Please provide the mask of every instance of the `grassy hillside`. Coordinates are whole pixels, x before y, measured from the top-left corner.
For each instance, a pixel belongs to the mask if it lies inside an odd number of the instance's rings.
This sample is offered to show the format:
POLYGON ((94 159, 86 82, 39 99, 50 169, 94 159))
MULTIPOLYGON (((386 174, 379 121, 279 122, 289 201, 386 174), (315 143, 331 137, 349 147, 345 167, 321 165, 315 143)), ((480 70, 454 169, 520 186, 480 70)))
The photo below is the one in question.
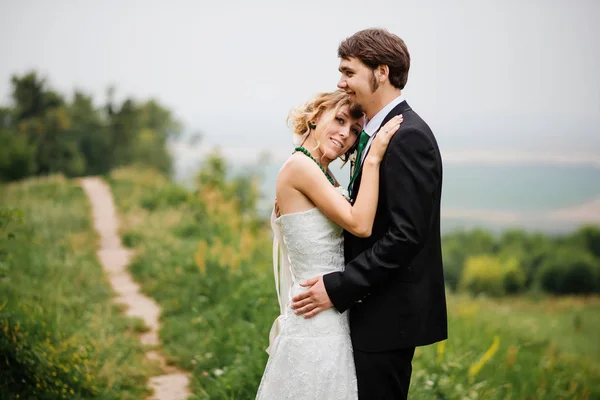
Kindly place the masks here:
POLYGON ((77 183, 58 176, 31 179, 18 183, 0 186, 0 208, 4 211, 0 228, 0 399, 51 399, 141 399, 148 393, 145 383, 150 367, 146 365, 142 349, 136 338, 137 331, 143 328, 141 321, 123 317, 120 308, 112 303, 113 293, 96 258, 97 236, 93 230, 90 209, 84 193, 77 183), (17 218, 8 223, 8 211, 16 207, 22 212, 22 222, 17 218))

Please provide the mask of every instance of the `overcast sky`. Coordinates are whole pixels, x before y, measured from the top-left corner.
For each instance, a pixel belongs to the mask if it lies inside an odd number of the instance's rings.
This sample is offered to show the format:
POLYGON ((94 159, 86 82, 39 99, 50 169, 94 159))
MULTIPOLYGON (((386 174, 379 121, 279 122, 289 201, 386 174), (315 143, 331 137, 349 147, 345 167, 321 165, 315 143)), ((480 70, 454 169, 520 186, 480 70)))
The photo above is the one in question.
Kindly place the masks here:
MULTIPOLYGON (((432 127, 449 162, 472 158, 527 159, 600 160, 600 0, 414 1, 229 1, 54 1, 0 0, 0 101, 7 105, 10 93, 9 76, 35 69, 47 77, 52 87, 69 95, 76 86, 91 94, 101 104, 107 86, 115 85, 118 97, 156 98, 173 110, 189 131, 205 132, 204 145, 220 144, 226 154, 250 157, 260 149, 270 149, 275 156, 288 155, 292 137, 284 122, 290 108, 316 92, 335 89, 339 75, 336 51, 340 40, 366 27, 383 27, 405 39, 413 60, 405 95, 409 103, 432 127)), ((178 153, 183 160, 199 155, 197 150, 178 145, 178 153)))

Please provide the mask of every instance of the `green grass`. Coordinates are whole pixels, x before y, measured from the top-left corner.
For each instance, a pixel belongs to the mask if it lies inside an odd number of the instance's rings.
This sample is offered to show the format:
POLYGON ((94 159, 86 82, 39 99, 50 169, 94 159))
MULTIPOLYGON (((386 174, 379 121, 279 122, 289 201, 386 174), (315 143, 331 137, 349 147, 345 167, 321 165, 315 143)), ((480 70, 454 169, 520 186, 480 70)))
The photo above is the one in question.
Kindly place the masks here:
MULTIPOLYGON (((548 296, 537 299, 522 297, 493 299, 489 298, 481 298, 477 300, 479 311, 477 319, 495 329, 501 329, 511 331, 549 343, 553 343, 562 352, 585 358, 590 362, 600 365, 600 340, 598 340, 600 325, 600 297, 552 297, 548 296)), ((459 297, 453 300, 452 306, 458 307, 472 301, 467 297, 459 297)))
POLYGON ((113 293, 96 257, 97 235, 93 229, 90 208, 84 193, 77 183, 58 176, 51 176, 0 186, 0 208, 17 208, 23 212, 23 222, 12 222, 6 229, 14 234, 14 239, 1 241, 2 248, 8 254, 0 264, 0 398, 75 399, 139 399, 147 396, 146 380, 155 365, 147 362, 136 336, 140 328, 140 321, 122 316, 122 307, 113 304, 113 293))
POLYGON ((141 283, 143 292, 158 301, 162 308, 160 336, 169 361, 192 372, 191 388, 197 399, 235 399, 254 398, 267 357, 266 352, 268 333, 278 307, 272 288, 271 243, 266 227, 244 222, 236 213, 234 205, 220 198, 218 193, 206 193, 196 196, 167 181, 160 175, 136 170, 125 169, 115 171, 109 178, 117 206, 121 214, 124 243, 134 247, 138 255, 129 268, 136 280, 141 283))
MULTIPOLYGON (((231 255, 242 252, 240 231, 246 227, 232 206, 214 193, 192 194, 151 172, 128 169, 114 172, 109 179, 123 220, 122 229, 124 241, 137 250, 139 255, 131 268, 143 291, 158 301, 163 308, 161 337, 171 361, 192 372, 192 389, 197 399, 253 399, 267 359, 268 330, 278 311, 270 263, 270 233, 268 229, 252 230, 252 251, 240 261, 231 255)), ((600 329, 598 299, 563 299, 543 298, 535 301, 524 298, 492 300, 448 295, 450 339, 443 344, 419 348, 415 356, 410 398, 420 399, 600 399, 600 381, 597 333, 600 329)))
POLYGON ((544 298, 535 302, 525 298, 499 299, 473 298, 461 295, 448 295, 449 324, 449 338, 444 345, 434 345, 418 349, 413 364, 413 376, 411 392, 414 398, 471 399, 600 399, 600 361, 587 352, 578 353, 575 349, 595 348, 597 344, 597 332, 599 327, 597 315, 600 302, 599 298, 584 300, 573 298, 544 298), (582 330, 575 327, 569 317, 570 309, 563 304, 568 304, 586 314, 595 317, 587 322, 590 329, 582 330), (469 371, 492 346, 496 336, 499 344, 497 349, 481 367, 478 373, 470 376, 469 371), (571 347, 575 341, 578 347, 571 347))

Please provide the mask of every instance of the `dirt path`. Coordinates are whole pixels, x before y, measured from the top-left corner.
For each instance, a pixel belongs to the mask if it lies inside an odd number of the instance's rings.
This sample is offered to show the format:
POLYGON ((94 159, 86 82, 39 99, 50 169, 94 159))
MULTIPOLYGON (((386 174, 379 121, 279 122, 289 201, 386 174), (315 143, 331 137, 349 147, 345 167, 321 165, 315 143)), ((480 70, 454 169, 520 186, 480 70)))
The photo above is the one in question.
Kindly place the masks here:
MULTIPOLYGON (((93 217, 95 228, 100 237, 100 247, 97 253, 99 259, 110 281, 113 288, 118 295, 115 301, 127 305, 126 315, 142 318, 150 329, 140 337, 140 341, 147 345, 156 346, 160 344, 158 332, 160 309, 156 302, 142 294, 138 285, 127 271, 127 267, 133 254, 131 250, 123 248, 118 233, 118 221, 110 189, 100 178, 82 178, 81 183, 92 205, 93 217)), ((159 361, 163 368, 165 375, 150 378, 149 385, 154 391, 151 400, 185 400, 191 395, 189 391, 189 375, 171 366, 167 366, 164 356, 157 350, 147 351, 146 356, 150 359, 159 361)))

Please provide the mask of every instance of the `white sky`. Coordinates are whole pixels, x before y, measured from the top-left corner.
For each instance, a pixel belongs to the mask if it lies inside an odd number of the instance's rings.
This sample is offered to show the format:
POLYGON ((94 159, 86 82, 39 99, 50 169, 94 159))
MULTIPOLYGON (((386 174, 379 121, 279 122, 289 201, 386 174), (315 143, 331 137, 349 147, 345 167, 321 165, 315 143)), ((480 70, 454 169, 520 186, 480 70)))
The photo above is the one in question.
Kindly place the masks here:
MULTIPOLYGON (((600 0, 415 1, 238 1, 52 1, 0 0, 0 103, 8 104, 10 92, 10 76, 35 69, 47 77, 52 87, 69 95, 76 86, 103 103, 106 87, 115 84, 118 97, 132 96, 140 100, 154 97, 173 110, 189 131, 202 131, 205 135, 204 145, 220 144, 228 155, 250 160, 260 149, 268 149, 277 157, 289 155, 291 136, 284 122, 289 109, 319 91, 334 90, 338 79, 336 48, 341 40, 364 27, 383 27, 405 39, 413 60, 405 95, 409 103, 433 128, 447 160, 486 159, 492 152, 497 159, 527 159, 531 156, 551 160, 600 160, 600 23, 600 0)), ((180 145, 176 147, 180 161, 198 158, 199 150, 180 145)))

